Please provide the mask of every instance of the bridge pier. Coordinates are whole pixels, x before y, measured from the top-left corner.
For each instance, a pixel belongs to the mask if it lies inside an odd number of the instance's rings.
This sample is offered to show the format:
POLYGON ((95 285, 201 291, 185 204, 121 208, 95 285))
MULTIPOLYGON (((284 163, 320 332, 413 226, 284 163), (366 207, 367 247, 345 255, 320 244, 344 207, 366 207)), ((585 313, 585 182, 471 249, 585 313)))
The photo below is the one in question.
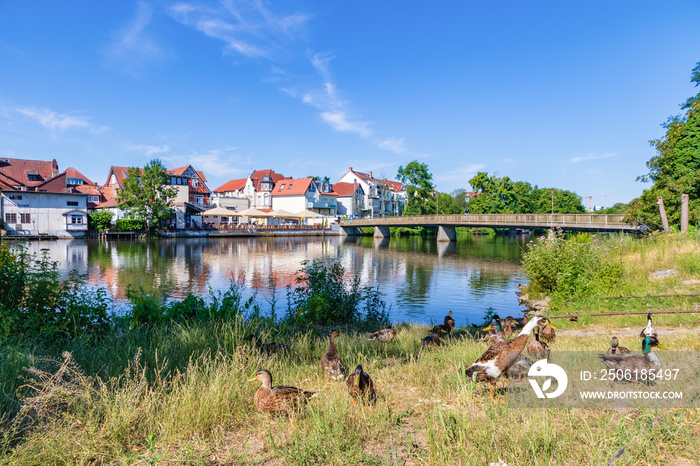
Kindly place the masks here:
POLYGON ((388 226, 375 226, 374 229, 374 238, 389 238, 390 236, 390 227, 388 226))
POLYGON ((340 235, 343 236, 356 236, 360 234, 359 228, 351 226, 345 226, 341 225, 340 228, 340 235))
POLYGON ((449 242, 456 241, 456 230, 454 226, 447 226, 439 225, 438 228, 437 242, 449 242))

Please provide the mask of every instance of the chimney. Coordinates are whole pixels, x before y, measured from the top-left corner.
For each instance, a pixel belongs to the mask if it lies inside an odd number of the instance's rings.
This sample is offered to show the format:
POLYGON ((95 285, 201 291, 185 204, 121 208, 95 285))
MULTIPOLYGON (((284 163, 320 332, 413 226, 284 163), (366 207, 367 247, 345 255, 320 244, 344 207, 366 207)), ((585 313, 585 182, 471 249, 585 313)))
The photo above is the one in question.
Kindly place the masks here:
POLYGON ((352 171, 354 169, 351 167, 349 167, 349 171, 352 171))
POLYGON ((373 178, 373 175, 371 170, 369 173, 369 177, 372 178, 373 178))

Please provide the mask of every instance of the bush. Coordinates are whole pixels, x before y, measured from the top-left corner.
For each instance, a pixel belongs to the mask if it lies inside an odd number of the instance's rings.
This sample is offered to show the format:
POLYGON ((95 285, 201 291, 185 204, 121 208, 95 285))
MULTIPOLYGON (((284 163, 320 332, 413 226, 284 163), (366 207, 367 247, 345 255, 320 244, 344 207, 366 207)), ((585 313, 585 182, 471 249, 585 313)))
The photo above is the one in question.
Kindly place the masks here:
POLYGON ((532 290, 536 292, 546 292, 554 298, 564 296, 568 298, 581 295, 596 293, 600 290, 610 290, 618 283, 623 272, 623 263, 609 249, 604 247, 596 237, 586 234, 579 234, 567 240, 560 230, 547 237, 541 237, 530 243, 530 247, 523 257, 523 265, 532 290))
POLYGON ((115 226, 117 231, 139 231, 145 229, 145 223, 143 220, 133 219, 118 219, 115 226))
POLYGON ((113 217, 113 213, 104 209, 99 211, 93 212, 88 215, 88 224, 90 230, 96 230, 100 232, 106 231, 112 226, 111 222, 113 217))
POLYGON ((352 324, 362 326, 374 326, 388 323, 388 314, 385 303, 381 298, 381 293, 373 287, 360 287, 359 278, 355 276, 347 286, 344 280, 345 270, 339 262, 335 261, 329 263, 322 261, 303 261, 303 267, 296 274, 297 288, 288 287, 288 306, 286 319, 290 324, 307 325, 311 324, 326 325, 352 324))

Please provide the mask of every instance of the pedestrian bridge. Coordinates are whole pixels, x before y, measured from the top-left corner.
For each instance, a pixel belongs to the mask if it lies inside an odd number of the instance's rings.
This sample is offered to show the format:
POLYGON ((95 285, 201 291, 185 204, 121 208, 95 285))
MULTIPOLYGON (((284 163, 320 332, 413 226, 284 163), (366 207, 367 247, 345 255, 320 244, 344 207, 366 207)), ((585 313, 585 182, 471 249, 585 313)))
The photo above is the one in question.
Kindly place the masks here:
POLYGON ((346 235, 355 235, 359 233, 357 228, 374 227, 374 237, 379 238, 390 236, 389 227, 438 227, 438 241, 454 241, 456 237, 455 227, 484 227, 498 229, 550 229, 556 227, 569 231, 608 232, 637 232, 639 227, 623 222, 624 215, 592 214, 455 214, 445 215, 380 217, 345 220, 341 220, 340 224, 341 232, 346 235))

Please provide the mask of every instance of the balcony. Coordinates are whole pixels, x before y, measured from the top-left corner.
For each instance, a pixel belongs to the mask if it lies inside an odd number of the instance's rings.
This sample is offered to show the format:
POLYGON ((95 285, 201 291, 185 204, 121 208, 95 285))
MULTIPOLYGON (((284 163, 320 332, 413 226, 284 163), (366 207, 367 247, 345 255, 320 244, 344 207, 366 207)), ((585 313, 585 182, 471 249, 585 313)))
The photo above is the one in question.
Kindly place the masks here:
POLYGON ((337 205, 333 202, 323 201, 315 202, 307 201, 306 206, 307 209, 317 208, 326 209, 335 209, 337 205))

